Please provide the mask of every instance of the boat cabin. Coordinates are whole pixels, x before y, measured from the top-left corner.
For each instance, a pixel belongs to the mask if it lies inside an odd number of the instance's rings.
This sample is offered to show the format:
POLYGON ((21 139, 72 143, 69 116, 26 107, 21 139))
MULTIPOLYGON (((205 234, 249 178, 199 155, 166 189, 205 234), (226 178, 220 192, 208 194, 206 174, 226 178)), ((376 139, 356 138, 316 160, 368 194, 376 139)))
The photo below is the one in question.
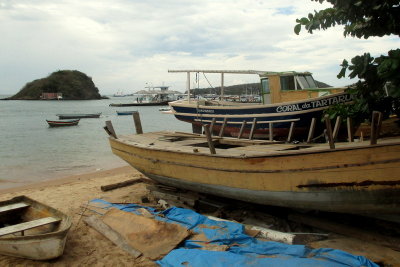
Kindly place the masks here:
POLYGON ((337 88, 333 87, 323 88, 319 88, 311 73, 309 72, 297 72, 292 71, 288 72, 266 72, 259 74, 261 81, 261 94, 263 97, 263 104, 270 104, 294 101, 298 100, 318 97, 336 93, 343 92, 345 88, 337 88))

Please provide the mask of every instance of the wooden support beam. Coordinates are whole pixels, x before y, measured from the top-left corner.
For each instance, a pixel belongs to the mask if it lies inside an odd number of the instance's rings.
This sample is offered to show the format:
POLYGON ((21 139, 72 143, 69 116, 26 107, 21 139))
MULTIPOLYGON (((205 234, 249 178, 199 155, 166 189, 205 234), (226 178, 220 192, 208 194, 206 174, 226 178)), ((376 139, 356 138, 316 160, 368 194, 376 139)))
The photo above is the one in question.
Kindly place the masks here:
POLYGON ((379 137, 380 133, 382 124, 383 116, 382 112, 377 112, 379 113, 377 127, 377 140, 379 137))
POLYGON ((377 144, 377 140, 379 137, 379 132, 381 127, 382 119, 382 113, 377 111, 373 111, 372 115, 371 128, 371 135, 370 144, 373 145, 377 144))
POLYGON ((292 141, 293 134, 295 122, 293 120, 290 125, 290 127, 287 140, 288 143, 292 141))
POLYGON ((342 121, 341 116, 337 116, 333 132, 333 140, 337 140, 337 137, 339 132, 340 126, 342 121))
POLYGON ((249 136, 249 138, 247 139, 252 140, 253 138, 254 132, 256 128, 257 122, 257 118, 254 118, 252 124, 251 130, 249 136))
POLYGON ((270 122, 269 125, 269 141, 273 141, 273 135, 274 137, 273 132, 273 122, 270 122))
POLYGON ((354 141, 353 124, 352 118, 348 117, 347 120, 347 130, 348 138, 348 142, 352 142, 354 141))
POLYGON ((204 125, 204 128, 208 144, 209 150, 210 148, 210 153, 212 154, 216 154, 216 152, 213 142, 210 131, 209 126, 210 125, 204 125))
POLYGON ((223 137, 224 130, 226 126, 227 122, 227 117, 225 117, 221 126, 220 133, 219 132, 219 137, 223 137))
POLYGON ((242 137, 244 129, 245 129, 246 124, 246 120, 243 120, 240 130, 238 135, 238 139, 240 139, 242 137))
POLYGON ((330 117, 329 119, 329 115, 325 115, 324 118, 326 126, 326 132, 328 139, 329 145, 331 149, 335 149, 335 145, 334 143, 332 131, 330 117))
POLYGON ((133 116, 136 132, 136 134, 143 134, 142 126, 139 113, 140 112, 136 111, 134 113, 133 111, 133 116))
POLYGON ((107 121, 105 122, 106 126, 104 128, 108 134, 116 139, 117 139, 117 137, 116 133, 114 129, 111 121, 107 121))
POLYGON ((143 182, 143 179, 141 178, 137 178, 139 179, 132 179, 117 183, 106 185, 100 187, 103 192, 108 191, 119 188, 132 185, 143 182))
POLYGON ((311 141, 314 135, 315 128, 316 122, 316 118, 312 118, 309 131, 307 141, 307 143, 311 143, 311 141))
POLYGON ((210 133, 212 137, 213 134, 213 128, 216 122, 216 118, 214 117, 211 122, 210 127, 210 133))

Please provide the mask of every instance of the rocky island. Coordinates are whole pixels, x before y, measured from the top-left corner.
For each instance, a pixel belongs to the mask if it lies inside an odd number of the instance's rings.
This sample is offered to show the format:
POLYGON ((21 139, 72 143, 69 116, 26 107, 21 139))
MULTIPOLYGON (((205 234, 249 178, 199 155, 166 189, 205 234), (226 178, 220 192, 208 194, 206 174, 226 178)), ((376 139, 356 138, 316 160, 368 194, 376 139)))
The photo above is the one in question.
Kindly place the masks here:
POLYGON ((35 80, 26 84, 18 93, 11 97, 7 98, 7 100, 29 100, 52 99, 75 100, 83 100, 102 99, 98 89, 93 82, 92 78, 81 72, 76 70, 60 70, 55 72, 54 72, 45 78, 35 80))

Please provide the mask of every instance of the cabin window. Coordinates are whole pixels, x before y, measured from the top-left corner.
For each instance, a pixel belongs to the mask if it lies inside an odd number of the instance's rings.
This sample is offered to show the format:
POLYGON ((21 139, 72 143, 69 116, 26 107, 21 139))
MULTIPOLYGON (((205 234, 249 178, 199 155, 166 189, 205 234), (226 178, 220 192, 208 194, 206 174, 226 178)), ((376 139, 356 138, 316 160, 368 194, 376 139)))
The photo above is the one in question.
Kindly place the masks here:
POLYGON ((262 79, 261 81, 262 91, 262 95, 261 95, 263 103, 266 104, 270 104, 271 102, 270 90, 269 83, 269 79, 262 79))
POLYGON ((263 79, 261 80, 262 86, 262 90, 263 94, 270 93, 269 80, 267 79, 263 79))
POLYGON ((295 77, 303 90, 304 89, 317 88, 317 86, 312 76, 310 75, 299 75, 295 77))
POLYGON ((281 76, 280 79, 281 86, 281 90, 296 90, 295 82, 294 77, 295 76, 281 76))

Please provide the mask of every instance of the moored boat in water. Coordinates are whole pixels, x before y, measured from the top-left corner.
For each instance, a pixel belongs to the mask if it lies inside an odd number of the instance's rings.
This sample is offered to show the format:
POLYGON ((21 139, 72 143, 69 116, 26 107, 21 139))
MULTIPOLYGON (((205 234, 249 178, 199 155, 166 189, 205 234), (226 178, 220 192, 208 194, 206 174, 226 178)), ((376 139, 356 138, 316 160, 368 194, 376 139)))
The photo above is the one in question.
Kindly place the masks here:
MULTIPOLYGON (((271 127, 275 136, 286 136, 293 122, 294 124, 294 132, 298 135, 306 133, 312 119, 321 117, 323 110, 334 104, 352 102, 352 96, 346 93, 344 88, 318 88, 317 84, 310 72, 296 72, 292 71, 286 72, 251 71, 207 70, 169 70, 169 72, 185 72, 190 80, 190 73, 217 73, 222 75, 221 94, 219 101, 211 101, 203 99, 197 100, 190 99, 190 87, 187 88, 188 96, 187 100, 180 100, 169 103, 172 113, 178 119, 192 124, 195 132, 199 133, 200 126, 204 124, 212 125, 215 133, 222 131, 225 136, 237 136, 244 122, 243 136, 248 136, 252 128, 252 124, 256 124, 253 134, 258 138, 268 138, 271 127), (262 103, 245 103, 225 101, 223 90, 223 74, 255 74, 260 75, 262 103)), ((189 80, 186 85, 190 86, 189 80)))
POLYGON ((90 118, 99 118, 101 114, 102 113, 93 113, 89 114, 59 114, 55 115, 58 116, 60 120, 67 119, 90 118))
POLYGON ((5 255, 26 258, 36 260, 46 260, 56 258, 62 255, 64 250, 67 234, 71 226, 71 220, 68 216, 53 208, 38 202, 25 196, 20 196, 9 200, 0 202, 0 254, 5 255))
POLYGON ((371 145, 368 141, 356 142, 335 143, 335 148, 331 149, 327 144, 296 144, 262 140, 253 140, 214 136, 209 142, 203 135, 166 132, 156 132, 143 134, 111 137, 109 139, 113 153, 153 180, 174 187, 267 205, 367 215, 400 221, 400 138, 379 138, 379 143, 371 145), (215 154, 210 153, 210 143, 215 149, 215 154))
POLYGON ((120 107, 137 106, 152 106, 169 105, 167 104, 171 101, 154 101, 152 102, 143 102, 125 103, 113 103, 109 104, 109 106, 114 107, 120 107))
POLYGON ((52 127, 58 127, 71 126, 75 126, 79 124, 80 119, 73 119, 71 120, 46 120, 49 126, 52 127))
POLYGON ((136 112, 138 111, 116 111, 117 113, 117 115, 131 115, 136 112))

